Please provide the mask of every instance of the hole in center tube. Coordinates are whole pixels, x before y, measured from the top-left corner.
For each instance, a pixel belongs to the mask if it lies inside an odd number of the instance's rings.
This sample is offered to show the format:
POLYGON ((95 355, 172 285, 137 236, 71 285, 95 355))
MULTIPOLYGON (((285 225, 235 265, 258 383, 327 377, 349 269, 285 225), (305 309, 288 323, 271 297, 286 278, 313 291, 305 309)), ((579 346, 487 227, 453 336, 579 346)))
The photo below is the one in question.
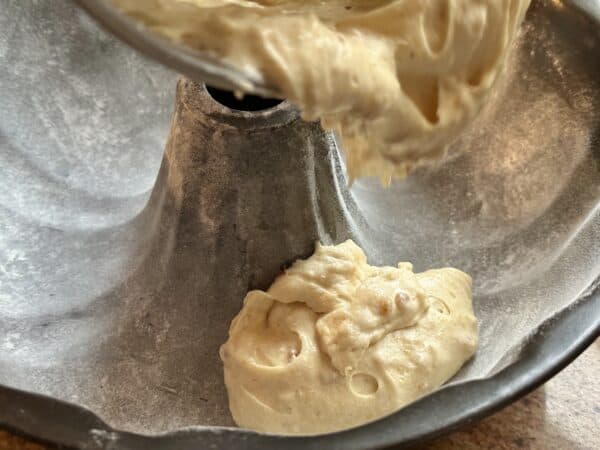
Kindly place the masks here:
POLYGON ((207 91, 215 101, 231 109, 241 111, 259 111, 273 108, 283 102, 283 100, 263 97, 247 94, 242 99, 238 99, 233 92, 212 87, 207 86, 207 91))

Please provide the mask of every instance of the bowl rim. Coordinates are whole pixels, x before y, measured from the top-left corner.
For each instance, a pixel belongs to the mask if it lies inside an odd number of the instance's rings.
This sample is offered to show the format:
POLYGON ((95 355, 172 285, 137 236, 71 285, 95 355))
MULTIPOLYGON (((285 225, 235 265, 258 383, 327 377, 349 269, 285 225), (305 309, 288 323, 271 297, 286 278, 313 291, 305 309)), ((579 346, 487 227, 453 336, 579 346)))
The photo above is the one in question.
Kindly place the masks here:
POLYGON ((136 50, 193 80, 203 81, 209 85, 219 88, 233 91, 240 90, 265 97, 278 98, 283 98, 277 91, 267 86, 262 78, 243 72, 234 66, 225 62, 209 52, 196 50, 163 37, 156 33, 150 32, 142 25, 124 14, 105 0, 72 0, 103 28, 136 50))

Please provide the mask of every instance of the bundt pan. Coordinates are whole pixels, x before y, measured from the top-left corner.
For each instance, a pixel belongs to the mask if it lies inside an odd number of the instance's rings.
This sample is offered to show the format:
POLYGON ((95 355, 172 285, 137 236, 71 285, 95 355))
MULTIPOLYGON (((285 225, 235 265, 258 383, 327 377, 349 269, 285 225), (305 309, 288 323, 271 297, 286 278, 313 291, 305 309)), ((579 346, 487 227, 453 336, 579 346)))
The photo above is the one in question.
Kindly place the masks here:
POLYGON ((151 37, 100 1, 79 1, 103 24, 131 44, 185 74, 186 78, 142 55, 98 27, 76 4, 66 0, 0 1, 0 426, 37 438, 74 448, 149 449, 358 449, 411 446, 495 412, 553 376, 599 335, 600 317, 600 3, 595 1, 534 1, 506 72, 492 101, 453 148, 446 162, 421 169, 385 190, 375 180, 358 180, 349 189, 336 139, 317 124, 300 121, 298 111, 287 102, 249 97, 242 101, 201 83, 204 79, 219 87, 249 86, 261 94, 270 89, 235 75, 209 75, 221 69, 174 45, 151 37), (445 387, 387 417, 347 431, 311 437, 282 437, 235 428, 229 413, 218 349, 248 289, 267 287, 282 267, 311 253, 315 241, 338 243, 350 237, 362 246, 373 264, 392 264, 400 260, 412 261, 417 269, 453 265, 472 274, 481 341, 476 357, 445 387))

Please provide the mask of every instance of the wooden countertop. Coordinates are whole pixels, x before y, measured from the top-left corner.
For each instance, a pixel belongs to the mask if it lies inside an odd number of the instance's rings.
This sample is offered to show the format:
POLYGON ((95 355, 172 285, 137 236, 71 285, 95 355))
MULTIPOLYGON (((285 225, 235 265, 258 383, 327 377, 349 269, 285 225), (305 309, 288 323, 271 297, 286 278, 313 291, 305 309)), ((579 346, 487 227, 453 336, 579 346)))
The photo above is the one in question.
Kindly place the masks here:
MULTIPOLYGON (((538 450, 593 450, 600 449, 600 338, 572 364, 542 387, 498 413, 472 426, 439 439, 424 447, 423 450, 525 449, 538 450)), ((50 449, 0 431, 0 450, 50 450, 50 449)))

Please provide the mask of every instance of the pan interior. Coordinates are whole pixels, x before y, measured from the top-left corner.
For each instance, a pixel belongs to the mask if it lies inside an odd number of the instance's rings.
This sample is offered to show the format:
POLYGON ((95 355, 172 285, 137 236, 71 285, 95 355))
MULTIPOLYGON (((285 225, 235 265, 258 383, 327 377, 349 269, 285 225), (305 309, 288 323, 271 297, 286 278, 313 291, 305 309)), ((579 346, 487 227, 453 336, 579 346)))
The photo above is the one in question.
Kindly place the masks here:
POLYGON ((476 356, 453 381, 486 377, 520 357, 519 347, 542 321, 574 303, 600 273, 599 161, 600 141, 600 77, 598 24, 561 2, 534 2, 505 75, 492 101, 452 150, 448 161, 419 171, 385 191, 373 180, 358 180, 348 191, 332 138, 314 126, 290 119, 294 109, 285 103, 265 111, 227 113, 217 107, 210 114, 215 123, 226 121, 229 132, 216 135, 207 121, 196 129, 186 122, 174 126, 164 160, 177 75, 145 59, 104 32, 68 2, 7 2, 0 16, 0 224, 0 383, 86 406, 116 428, 151 434, 191 425, 231 425, 217 352, 247 289, 266 285, 281 266, 307 253, 315 238, 334 243, 351 236, 363 246, 373 264, 393 264, 400 260, 413 261, 416 270, 451 265, 470 273, 474 279, 474 301, 482 339, 476 356), (243 127, 257 116, 281 122, 275 132, 253 134, 243 127), (186 132, 191 142, 205 142, 204 160, 174 148, 186 132), (252 142, 256 152, 241 152, 252 142))

